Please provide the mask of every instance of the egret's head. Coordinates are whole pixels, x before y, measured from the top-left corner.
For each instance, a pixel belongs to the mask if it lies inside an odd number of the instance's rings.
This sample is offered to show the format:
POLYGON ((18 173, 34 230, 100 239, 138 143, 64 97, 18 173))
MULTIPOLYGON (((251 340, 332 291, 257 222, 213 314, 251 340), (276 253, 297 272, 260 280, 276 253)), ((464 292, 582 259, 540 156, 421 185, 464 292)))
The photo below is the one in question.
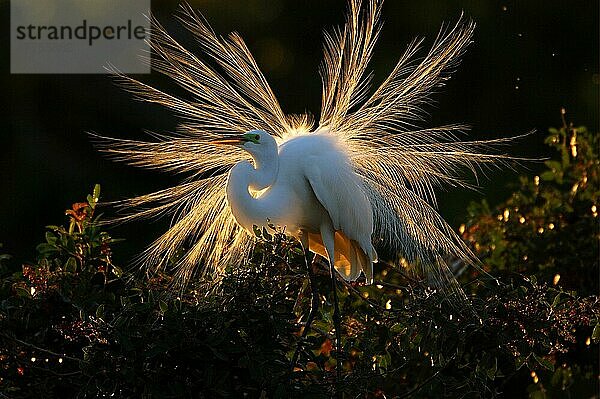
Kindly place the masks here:
POLYGON ((250 153, 255 159, 265 157, 277 152, 277 144, 274 138, 268 133, 262 130, 252 130, 242 135, 213 140, 212 143, 219 145, 234 145, 250 153))

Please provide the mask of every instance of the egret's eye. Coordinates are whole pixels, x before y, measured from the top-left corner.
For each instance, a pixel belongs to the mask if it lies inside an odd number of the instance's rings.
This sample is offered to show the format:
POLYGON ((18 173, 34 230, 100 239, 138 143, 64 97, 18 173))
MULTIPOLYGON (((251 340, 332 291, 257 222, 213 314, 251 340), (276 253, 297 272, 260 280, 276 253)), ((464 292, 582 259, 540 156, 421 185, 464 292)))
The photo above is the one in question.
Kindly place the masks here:
POLYGON ((259 135, 255 135, 254 138, 256 141, 259 141, 260 137, 259 135))

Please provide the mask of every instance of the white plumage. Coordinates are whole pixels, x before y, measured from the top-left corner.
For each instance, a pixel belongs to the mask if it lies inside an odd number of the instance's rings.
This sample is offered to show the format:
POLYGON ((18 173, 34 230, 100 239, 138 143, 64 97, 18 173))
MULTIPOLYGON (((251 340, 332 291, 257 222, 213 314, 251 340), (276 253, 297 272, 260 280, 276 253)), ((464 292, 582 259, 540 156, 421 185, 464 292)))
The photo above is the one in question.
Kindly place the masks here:
POLYGON ((216 142, 235 144, 252 155, 253 165, 246 161, 236 164, 229 173, 227 184, 227 200, 236 221, 251 234, 255 226, 264 227, 270 223, 284 228, 287 233, 299 239, 305 247, 333 261, 336 269, 348 280, 356 280, 363 270, 368 281, 372 281, 372 263, 378 258, 371 242, 373 230, 373 210, 361 180, 354 170, 350 160, 334 135, 324 132, 295 136, 278 145, 275 139, 265 131, 251 131, 238 139, 220 140, 216 142), (252 197, 251 191, 258 193, 252 197))
POLYGON ((452 28, 444 28, 425 55, 417 58, 423 39, 411 42, 389 76, 369 95, 370 76, 366 72, 380 28, 381 0, 350 0, 346 24, 325 34, 324 59, 321 69, 323 92, 320 120, 316 128, 309 115, 286 115, 241 37, 235 33, 223 38, 215 33, 201 16, 185 5, 180 20, 192 32, 202 51, 197 54, 182 47, 153 19, 152 68, 167 75, 191 94, 189 100, 174 96, 123 75, 118 75, 124 86, 142 100, 166 106, 184 118, 179 130, 171 134, 153 135, 157 140, 147 142, 108 138, 104 150, 116 158, 138 166, 185 174, 187 179, 177 186, 117 203, 132 211, 120 221, 171 215, 173 225, 139 257, 150 270, 166 265, 182 246, 188 249, 177 262, 179 276, 185 281, 198 272, 218 276, 226 265, 243 262, 256 238, 247 231, 269 219, 306 243, 316 253, 336 252, 333 260, 343 276, 354 280, 362 269, 370 281, 372 274, 371 263, 377 256, 372 243, 421 267, 434 284, 454 291, 457 286, 444 260, 448 255, 475 264, 475 257, 437 212, 434 190, 443 185, 469 187, 461 178, 464 167, 475 173, 480 165, 506 160, 504 156, 483 154, 489 147, 508 140, 461 141, 456 137, 466 129, 462 124, 419 129, 424 116, 423 107, 431 102, 430 95, 448 79, 471 40, 474 24, 461 18, 452 28), (244 149, 214 146, 214 140, 228 139, 257 130, 264 147, 247 145, 244 149))

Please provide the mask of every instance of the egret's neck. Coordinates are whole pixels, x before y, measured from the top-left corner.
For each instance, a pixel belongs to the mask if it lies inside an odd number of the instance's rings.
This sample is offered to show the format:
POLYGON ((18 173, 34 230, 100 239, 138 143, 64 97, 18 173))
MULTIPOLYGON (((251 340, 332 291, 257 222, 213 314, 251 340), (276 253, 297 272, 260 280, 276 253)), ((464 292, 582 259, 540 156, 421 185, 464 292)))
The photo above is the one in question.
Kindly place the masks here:
POLYGON ((229 205, 235 218, 238 223, 251 232, 253 225, 262 225, 269 216, 267 214, 270 207, 260 198, 251 197, 250 190, 257 191, 267 188, 274 184, 277 178, 279 167, 279 161, 276 148, 272 155, 264 156, 253 156, 254 161, 254 165, 247 161, 240 162, 234 166, 230 172, 227 185, 227 197, 229 205))
POLYGON ((269 187, 276 181, 279 169, 279 156, 276 148, 271 151, 258 154, 252 154, 254 165, 254 170, 250 177, 248 188, 254 191, 259 191, 269 187))

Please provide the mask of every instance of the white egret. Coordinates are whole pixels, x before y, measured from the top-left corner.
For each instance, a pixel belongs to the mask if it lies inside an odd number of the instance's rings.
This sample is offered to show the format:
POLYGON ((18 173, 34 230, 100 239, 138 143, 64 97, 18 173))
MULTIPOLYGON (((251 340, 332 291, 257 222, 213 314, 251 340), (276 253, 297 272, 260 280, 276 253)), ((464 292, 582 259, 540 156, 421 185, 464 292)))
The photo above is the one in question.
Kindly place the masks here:
MULTIPOLYGON (((380 31, 381 0, 349 0, 349 13, 344 26, 325 33, 324 62, 320 70, 323 84, 322 106, 319 123, 315 126, 310 115, 286 115, 241 37, 234 32, 227 37, 218 36, 201 15, 185 5, 180 20, 192 32, 201 50, 199 56, 183 47, 154 19, 150 44, 154 55, 152 67, 168 76, 190 93, 191 99, 180 98, 123 75, 118 75, 124 86, 142 100, 167 106, 185 119, 176 133, 155 135, 156 141, 109 139, 103 150, 117 158, 138 166, 188 174, 187 179, 178 186, 119 202, 133 211, 119 220, 124 221, 172 214, 172 226, 139 257, 150 268, 164 267, 182 246, 189 248, 177 262, 177 274, 185 281, 198 272, 218 276, 226 265, 243 262, 255 241, 251 225, 264 225, 268 219, 299 239, 305 248, 328 258, 335 295, 334 267, 347 280, 354 280, 363 272, 370 283, 372 279, 372 262, 377 259, 373 241, 390 253, 400 254, 411 263, 420 265, 434 284, 451 292, 461 292, 443 258, 450 255, 471 264, 478 261, 436 210, 435 188, 445 185, 468 187, 460 175, 465 167, 474 172, 480 165, 509 159, 501 155, 483 154, 491 146, 508 140, 459 141, 457 135, 467 127, 455 124, 431 128, 416 128, 425 115, 422 106, 431 103, 430 95, 448 79, 471 40, 474 24, 461 18, 454 26, 444 28, 424 56, 415 58, 424 40, 411 41, 389 76, 369 95, 370 75, 365 73, 380 31)), ((336 312, 336 331, 339 335, 339 312, 336 312)))
POLYGON ((255 226, 264 227, 268 223, 285 227, 287 233, 299 239, 304 247, 329 259, 346 280, 356 280, 363 270, 368 282, 372 282, 372 263, 378 259, 371 240, 373 229, 373 211, 364 186, 343 149, 338 147, 336 136, 326 133, 316 133, 297 136, 278 146, 274 138, 264 131, 252 131, 238 137, 213 140, 213 144, 233 144, 252 154, 253 164, 244 160, 236 164, 229 173, 227 184, 227 202, 237 223, 251 233, 255 226), (249 192, 261 192, 254 198, 249 192))

